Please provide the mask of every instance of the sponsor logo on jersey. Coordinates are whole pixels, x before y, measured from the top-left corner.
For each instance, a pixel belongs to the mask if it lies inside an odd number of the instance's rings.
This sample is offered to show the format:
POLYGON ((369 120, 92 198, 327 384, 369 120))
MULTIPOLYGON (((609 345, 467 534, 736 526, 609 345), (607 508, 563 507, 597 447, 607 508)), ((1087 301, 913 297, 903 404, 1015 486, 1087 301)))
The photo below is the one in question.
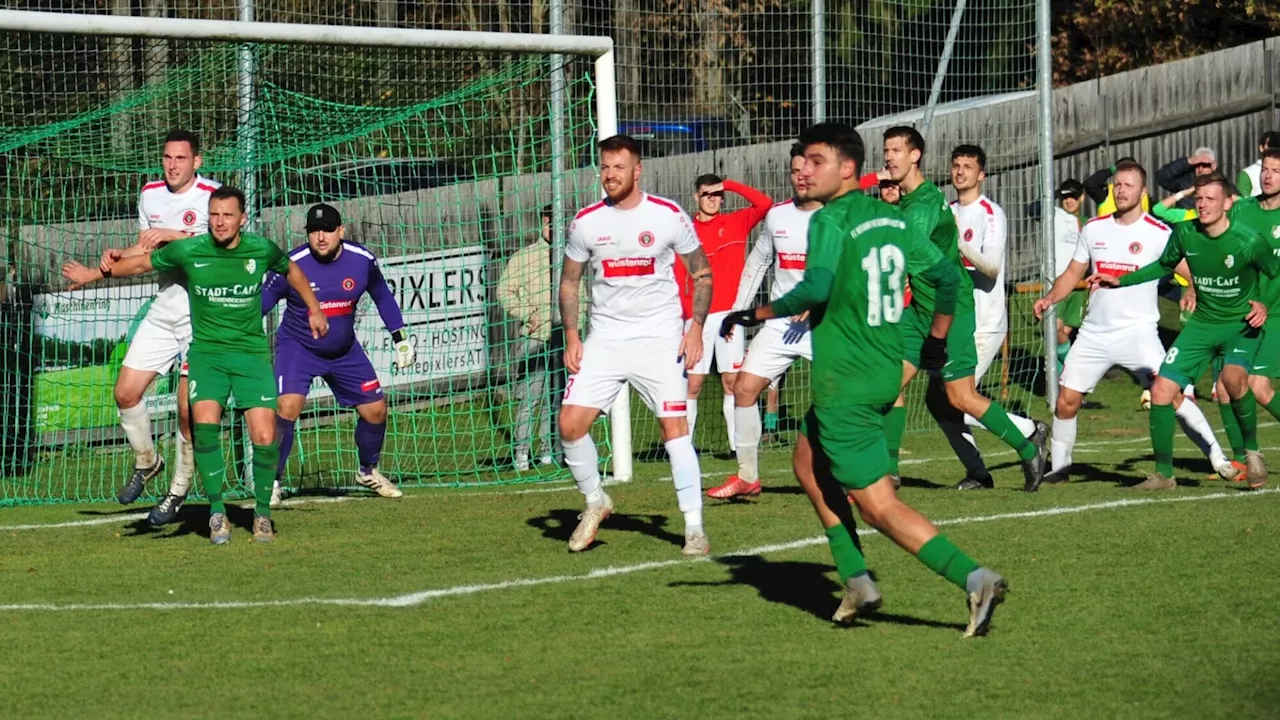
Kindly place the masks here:
POLYGON ((663 412, 687 412, 687 401, 663 401, 663 412))
POLYGON ((611 236, 605 235, 607 236, 600 236, 596 238, 596 245, 603 245, 612 244, 613 240, 611 236))
POLYGON ((344 290, 349 291, 353 290, 356 284, 353 278, 348 277, 344 278, 341 285, 344 290))
POLYGON ((196 295, 210 299, 229 298, 245 298, 253 296, 259 293, 262 284, 260 282, 251 284, 235 284, 230 286, 216 287, 210 287, 198 285, 193 285, 190 289, 194 291, 196 295))
POLYGON ((973 232, 972 228, 966 228, 962 239, 966 242, 971 242, 973 238, 973 232))
POLYGON ((188 210, 183 214, 182 219, 183 223, 188 226, 196 224, 197 217, 195 212, 191 210, 188 210))
POLYGON ((244 268, 247 273, 253 274, 256 268, 256 260, 251 258, 244 262, 244 268))
POLYGON ((1135 264, 1110 261, 1097 261, 1095 267, 1097 272, 1113 276, 1118 277, 1131 273, 1137 270, 1138 266, 1135 264))
POLYGON ((339 316, 352 314, 354 310, 354 300, 321 301, 320 305, 323 312, 327 317, 339 316))
POLYGON ((1224 257, 1223 262, 1225 267, 1229 269, 1233 267, 1235 263, 1234 256, 1231 254, 1229 254, 1224 257))
POLYGON ((603 277, 625 277, 655 275, 656 259, 651 257, 641 257, 639 258, 607 258, 602 261, 603 277))
POLYGON ((361 383, 361 388, 362 392, 372 392, 380 388, 380 382, 377 378, 361 383))
POLYGON ((778 252, 778 268, 784 270, 804 270, 806 266, 806 262, 807 254, 796 252, 778 252))
POLYGON ((1129 253, 1136 255, 1142 251, 1143 247, 1140 242, 1132 242, 1128 247, 1129 253))
POLYGON ((647 248, 653 245, 655 241, 655 237, 653 233, 649 231, 644 231, 640 233, 638 240, 641 246, 647 248))

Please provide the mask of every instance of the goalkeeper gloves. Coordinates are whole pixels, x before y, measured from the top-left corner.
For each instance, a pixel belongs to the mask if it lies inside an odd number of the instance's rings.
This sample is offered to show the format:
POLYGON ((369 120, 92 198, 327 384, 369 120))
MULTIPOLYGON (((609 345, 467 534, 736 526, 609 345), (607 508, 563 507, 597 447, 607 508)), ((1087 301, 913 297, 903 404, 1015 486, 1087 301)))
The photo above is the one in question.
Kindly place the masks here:
POLYGON ((403 329, 399 329, 391 333, 394 344, 396 366, 401 369, 406 369, 413 365, 416 358, 416 350, 403 329))
POLYGON ((744 327, 752 327, 760 324, 764 321, 757 320, 754 309, 748 309, 729 313, 724 319, 719 330, 720 337, 728 338, 732 333, 735 326, 740 325, 744 327))
POLYGON ((921 369, 929 371, 937 371, 942 369, 947 361, 946 339, 928 335, 922 343, 921 352, 921 369))

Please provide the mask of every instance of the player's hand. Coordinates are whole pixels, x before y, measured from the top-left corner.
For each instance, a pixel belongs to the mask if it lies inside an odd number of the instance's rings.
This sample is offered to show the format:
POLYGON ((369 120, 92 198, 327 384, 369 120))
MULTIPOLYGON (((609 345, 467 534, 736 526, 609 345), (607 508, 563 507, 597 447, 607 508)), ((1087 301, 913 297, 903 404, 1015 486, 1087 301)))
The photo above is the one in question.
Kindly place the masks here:
MULTIPOLYGON (((690 370, 700 362, 704 352, 702 335, 703 325, 694 321, 685 334, 680 346, 678 357, 683 357, 686 370, 690 370)), ((731 313, 730 317, 737 313, 731 313)), ((727 317, 725 323, 729 322, 727 317)))
POLYGON ((791 317, 791 323, 799 323, 801 324, 806 323, 810 315, 809 309, 791 317))
POLYGON ((77 290, 98 279, 98 276, 95 271, 75 261, 69 261, 63 265, 61 270, 62 276, 72 282, 68 287, 69 290, 77 290))
POLYGON ((724 190, 724 184, 723 182, 705 186, 701 190, 702 195, 707 195, 718 192, 723 194, 724 190))
POLYGON ((394 344, 395 358, 396 364, 399 369, 406 369, 412 366, 416 358, 416 349, 407 336, 404 339, 394 344))
POLYGON ((180 237, 184 237, 186 234, 181 231, 156 228, 140 231, 139 236, 138 244, 145 252, 149 252, 153 251, 163 244, 171 241, 180 237))
POLYGON ((575 335, 571 337, 566 333, 563 359, 566 370, 571 374, 576 374, 580 371, 580 367, 583 355, 583 345, 580 338, 575 335))
POLYGON ((1114 288, 1119 286, 1119 278, 1102 273, 1095 273, 1087 278, 1086 281, 1092 291, 1102 288, 1114 288))
POLYGON ((1184 291, 1180 301, 1180 309, 1191 314, 1196 310, 1197 298, 1194 287, 1188 286, 1184 291))
POLYGON ((317 310, 309 312, 308 316, 310 328, 314 339, 318 339, 325 336, 328 330, 328 322, 327 318, 322 311, 317 310))
POLYGON ((1037 300, 1033 306, 1033 311, 1034 315, 1037 320, 1042 320, 1045 312, 1054 304, 1046 296, 1037 300))
POLYGON ((1188 157, 1188 163, 1193 166, 1198 165, 1206 165, 1214 163, 1214 158, 1208 155, 1200 154, 1202 155, 1195 155, 1188 157))
POLYGON ((758 325, 763 321, 758 320, 754 309, 748 309, 739 311, 732 312, 725 316, 719 329, 719 335, 725 339, 731 339, 736 326, 750 327, 758 325))
POLYGON ((946 339, 928 335, 922 343, 921 352, 921 369, 928 371, 939 371, 946 365, 947 357, 946 339))
POLYGON ((108 248, 103 254, 100 259, 99 268, 104 275, 109 273, 116 262, 124 257, 123 250, 114 248, 108 248))
POLYGON ((1262 327, 1266 321, 1268 315, 1266 306, 1260 302, 1251 300, 1250 302, 1251 310, 1245 319, 1251 327, 1258 328, 1262 327))

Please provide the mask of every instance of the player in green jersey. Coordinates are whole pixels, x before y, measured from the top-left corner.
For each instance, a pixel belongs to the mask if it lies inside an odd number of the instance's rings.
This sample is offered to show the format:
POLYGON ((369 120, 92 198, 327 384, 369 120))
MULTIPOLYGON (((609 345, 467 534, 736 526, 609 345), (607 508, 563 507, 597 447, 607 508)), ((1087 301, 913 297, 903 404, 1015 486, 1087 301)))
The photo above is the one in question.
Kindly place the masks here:
MULTIPOLYGON (((1000 405, 978 394, 974 377, 978 362, 975 341, 976 318, 972 282, 967 272, 962 270, 961 288, 954 320, 947 338, 948 364, 937 374, 942 382, 931 378, 925 402, 938 423, 955 431, 945 433, 966 470, 966 477, 957 484, 956 489, 980 489, 993 487, 991 476, 975 447, 961 438, 966 431, 964 415, 970 415, 1017 452, 1022 462, 1026 492, 1036 491, 1041 483, 1045 472, 1047 429, 1042 423, 1007 413, 1000 405)), ((954 215, 940 189, 925 178, 920 168, 925 146, 923 137, 913 127, 895 126, 884 132, 885 169, 891 179, 898 182, 902 192, 899 204, 909 223, 915 225, 950 262, 961 268, 958 231, 954 215)), ((902 391, 885 423, 895 480, 898 476, 897 459, 906 422, 905 390, 920 368, 920 351, 936 301, 936 289, 925 279, 911 278, 912 302, 902 319, 906 350, 903 366, 902 391)))
MULTIPOLYGON (((1232 222, 1238 223, 1258 233, 1271 249, 1272 255, 1280 255, 1280 147, 1263 149, 1259 177, 1260 195, 1236 200, 1231 209, 1230 215, 1232 222)), ((1268 316, 1263 328, 1263 335, 1249 373, 1248 384, 1258 403, 1265 407, 1275 418, 1280 419, 1280 400, 1272 386, 1272 378, 1280 377, 1280 281, 1263 278, 1260 300, 1267 308, 1268 316)), ((1242 444, 1242 434, 1229 405, 1223 405, 1223 421, 1228 437, 1232 441, 1234 460, 1238 463, 1247 457, 1242 444)), ((1219 380, 1217 391, 1218 397, 1225 400, 1229 397, 1219 380)), ((1238 473, 1236 479, 1243 479, 1244 473, 1238 473)))
MULTIPOLYGON (((210 538, 215 545, 229 542, 231 530, 223 499, 225 463, 221 442, 221 414, 232 395, 238 408, 244 408, 253 450, 255 509, 253 540, 266 543, 274 539, 269 506, 279 449, 275 437, 276 385, 268 341, 262 324, 261 301, 263 279, 268 270, 283 274, 308 307, 310 328, 317 338, 327 333, 328 322, 305 275, 276 244, 260 235, 243 232, 245 198, 240 190, 224 185, 211 193, 209 201, 209 233, 178 243, 172 243, 152 253, 119 259, 111 268, 111 277, 127 277, 155 271, 183 270, 188 281, 193 339, 189 354, 189 394, 192 410, 195 459, 211 509, 210 538)), ((76 262, 63 267, 63 275, 77 284, 94 278, 96 274, 76 262)))
POLYGON ((1172 403, 1181 388, 1197 379, 1216 358, 1224 362, 1220 378, 1241 434, 1239 441, 1232 437, 1232 445, 1244 447, 1250 486, 1261 487, 1268 474, 1258 446, 1256 431, 1256 401, 1247 381, 1262 334, 1260 327, 1266 319, 1266 308, 1256 302, 1260 289, 1260 273, 1273 279, 1280 275, 1280 261, 1265 240, 1254 231, 1228 217, 1233 202, 1225 178, 1216 173, 1196 179, 1196 208, 1200 219, 1176 225, 1160 260, 1121 277, 1099 273, 1088 278, 1092 287, 1124 287, 1160 279, 1186 258, 1196 289, 1196 302, 1193 313, 1165 357, 1152 388, 1150 424, 1156 471, 1134 488, 1142 490, 1162 490, 1176 488, 1172 464, 1174 413, 1172 403))
POLYGON ((946 361, 946 340, 960 287, 959 265, 945 259, 926 239, 911 231, 900 210, 860 193, 859 179, 865 153, 861 139, 849 125, 823 122, 801 132, 805 163, 802 173, 811 197, 825 204, 811 219, 805 277, 792 291, 768 305, 730 314, 721 326, 721 334, 728 337, 735 325, 752 326, 771 318, 809 312, 813 329, 812 404, 802 423, 793 458, 794 469, 823 524, 845 588, 844 598, 833 619, 842 622, 873 612, 882 600, 847 524, 842 523, 835 509, 848 509, 843 494, 857 506, 862 518, 933 570, 966 591, 971 611, 965 636, 985 635, 995 608, 1003 599, 1007 587, 1002 577, 970 559, 924 517, 899 500, 892 482, 883 421, 899 392, 904 343, 900 325, 904 316, 904 284, 907 273, 931 285, 936 307, 919 350, 926 367, 942 369, 946 361))

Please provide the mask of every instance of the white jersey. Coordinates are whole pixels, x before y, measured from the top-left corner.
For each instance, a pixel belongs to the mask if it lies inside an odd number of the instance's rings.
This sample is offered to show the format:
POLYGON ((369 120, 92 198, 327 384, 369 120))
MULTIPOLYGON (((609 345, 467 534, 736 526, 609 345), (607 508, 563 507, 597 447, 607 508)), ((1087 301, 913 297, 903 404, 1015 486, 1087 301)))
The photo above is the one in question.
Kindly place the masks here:
MULTIPOLYGON (((179 230, 191 237, 206 233, 208 226, 208 204, 210 195, 221 183, 197 175, 189 188, 183 193, 172 193, 163 180, 147 183, 140 192, 138 206, 138 221, 140 230, 155 229, 179 230)), ((160 291, 157 296, 175 308, 185 304, 187 300, 181 272, 161 273, 159 277, 160 291)))
POLYGON ((969 259, 962 254, 960 259, 973 280, 976 320, 976 333, 1005 333, 1008 327, 1005 282, 1005 261, 1007 238, 1007 222, 1004 211, 999 206, 984 195, 980 195, 975 202, 965 205, 953 201, 950 205, 958 226, 960 243, 979 253, 998 268, 994 279, 978 270, 969 259))
POLYGON ((619 209, 604 200, 582 209, 571 222, 565 257, 592 265, 590 337, 595 339, 628 340, 639 338, 679 338, 682 334, 683 318, 673 266, 675 254, 687 254, 701 248, 689 216, 673 201, 645 193, 638 206, 628 210, 619 209))
MULTIPOLYGON (((761 283, 770 266, 775 268, 770 290, 770 300, 776 300, 794 289, 803 279, 807 256, 807 235, 810 221, 816 210, 802 210, 791 200, 774 205, 766 214, 760 234, 745 264, 734 306, 735 310, 750 308, 761 283)), ((769 324, 784 327, 789 324, 789 318, 775 318, 768 321, 769 324)))
POLYGON ((1261 185, 1261 160, 1259 160, 1244 168, 1242 172, 1248 176, 1251 184, 1251 188, 1250 195, 1255 197, 1261 195, 1262 190, 1261 185))
MULTIPOLYGON (((1081 231, 1073 257, 1077 261, 1089 264, 1089 273, 1104 273, 1115 276, 1122 276, 1158 260, 1164 251, 1171 233, 1170 228, 1145 212, 1137 221, 1127 225, 1119 225, 1111 214, 1090 220, 1081 231)), ((1157 282, 1151 282, 1129 287, 1102 289, 1092 294, 1081 330, 1098 333, 1110 332, 1142 325, 1156 325, 1159 321, 1157 282)))
POLYGON ((1073 258, 1081 229, 1079 218, 1060 207, 1055 207, 1054 216, 1055 258, 1055 278, 1062 275, 1066 270, 1073 258))

